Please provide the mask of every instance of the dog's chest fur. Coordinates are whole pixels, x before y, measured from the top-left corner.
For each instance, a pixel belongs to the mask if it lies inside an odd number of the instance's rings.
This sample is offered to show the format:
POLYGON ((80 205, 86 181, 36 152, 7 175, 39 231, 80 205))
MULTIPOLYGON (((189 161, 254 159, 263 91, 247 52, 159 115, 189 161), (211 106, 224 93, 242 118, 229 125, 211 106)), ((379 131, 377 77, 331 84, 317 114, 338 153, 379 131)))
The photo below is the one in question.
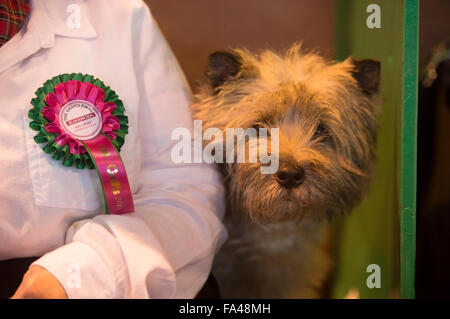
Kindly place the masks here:
POLYGON ((220 285, 222 297, 227 298, 311 298, 318 297, 318 292, 329 271, 331 264, 328 256, 322 251, 321 247, 326 227, 323 222, 318 222, 311 220, 304 220, 300 222, 287 222, 262 225, 240 218, 238 214, 227 214, 225 218, 225 224, 229 233, 229 238, 217 256, 214 263, 213 272, 220 285))

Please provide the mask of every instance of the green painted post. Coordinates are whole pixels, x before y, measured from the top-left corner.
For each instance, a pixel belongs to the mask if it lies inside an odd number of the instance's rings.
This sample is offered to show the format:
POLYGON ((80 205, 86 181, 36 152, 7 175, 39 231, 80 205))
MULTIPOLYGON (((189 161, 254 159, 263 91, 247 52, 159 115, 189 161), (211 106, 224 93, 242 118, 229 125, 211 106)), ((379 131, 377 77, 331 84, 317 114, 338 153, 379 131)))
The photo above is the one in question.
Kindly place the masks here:
POLYGON ((381 60, 381 96, 383 107, 378 138, 378 147, 376 152, 378 158, 377 175, 366 199, 354 211, 351 216, 342 220, 337 228, 336 245, 336 272, 332 289, 332 297, 342 298, 351 290, 358 290, 360 298, 388 298, 395 297, 414 298, 415 228, 416 146, 417 96, 417 66, 418 0, 338 0, 336 57, 340 60, 352 55, 358 58, 375 58, 381 60), (367 274, 366 267, 370 264, 378 264, 381 269, 381 288, 369 288, 366 284, 367 274), (378 4, 381 11, 381 28, 367 28, 366 21, 368 16, 367 7, 371 4, 378 4))
POLYGON ((416 170, 417 148, 417 103, 418 81, 418 42, 419 0, 406 0, 404 9, 403 70, 403 97, 402 138, 401 175, 401 298, 415 298, 415 285, 416 227, 416 170))

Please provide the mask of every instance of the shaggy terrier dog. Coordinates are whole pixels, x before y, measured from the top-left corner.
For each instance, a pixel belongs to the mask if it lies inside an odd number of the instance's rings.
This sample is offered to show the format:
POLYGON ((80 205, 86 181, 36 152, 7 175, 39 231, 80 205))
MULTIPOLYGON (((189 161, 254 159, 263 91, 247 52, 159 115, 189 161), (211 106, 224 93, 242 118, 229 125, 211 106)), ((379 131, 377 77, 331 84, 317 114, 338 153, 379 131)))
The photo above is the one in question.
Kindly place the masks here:
MULTIPOLYGON (((379 84, 380 64, 374 60, 357 60, 350 58, 340 63, 328 61, 314 53, 304 53, 297 43, 282 55, 267 50, 255 55, 243 49, 214 53, 210 56, 206 72, 193 106, 194 118, 202 121, 203 129, 218 128, 225 134, 226 128, 267 128, 269 133, 265 138, 270 141, 270 128, 278 128, 279 147, 276 151, 280 168, 273 174, 262 174, 260 168, 265 165, 260 161, 253 163, 247 159, 242 163, 220 163, 227 189, 227 210, 224 222, 229 233, 229 239, 216 257, 212 271, 218 281, 222 296, 228 298, 304 298, 319 297, 319 291, 331 268, 331 259, 322 248, 326 233, 327 220, 334 216, 349 212, 361 199, 367 189, 374 168, 378 110, 377 92, 379 84)), ((246 139, 246 149, 252 148, 246 139)))

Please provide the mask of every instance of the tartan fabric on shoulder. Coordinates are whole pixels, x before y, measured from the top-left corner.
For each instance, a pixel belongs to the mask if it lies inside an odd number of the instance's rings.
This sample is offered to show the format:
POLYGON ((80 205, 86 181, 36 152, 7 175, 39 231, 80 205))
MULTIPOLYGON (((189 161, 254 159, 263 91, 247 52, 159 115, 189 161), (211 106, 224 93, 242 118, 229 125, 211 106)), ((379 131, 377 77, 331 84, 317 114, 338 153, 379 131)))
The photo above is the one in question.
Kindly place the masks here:
POLYGON ((25 20, 28 16, 30 12, 30 7, 27 0, 0 0, 0 47, 13 37, 21 28, 25 20))

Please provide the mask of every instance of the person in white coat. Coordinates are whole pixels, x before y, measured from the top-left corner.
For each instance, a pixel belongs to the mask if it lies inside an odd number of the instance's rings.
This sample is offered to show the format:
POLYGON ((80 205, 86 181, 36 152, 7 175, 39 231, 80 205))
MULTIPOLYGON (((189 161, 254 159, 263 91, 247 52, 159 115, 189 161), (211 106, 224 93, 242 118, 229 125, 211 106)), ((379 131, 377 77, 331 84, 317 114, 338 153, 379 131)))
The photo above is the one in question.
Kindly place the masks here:
MULTIPOLYGON (((213 166, 205 164, 176 164, 171 158, 171 150, 176 141, 171 140, 171 132, 178 127, 192 129, 193 123, 189 109, 190 90, 177 62, 145 3, 140 0, 32 0, 30 16, 20 31, 0 48, 0 270, 2 261, 31 257, 39 257, 29 268, 13 298, 194 298, 207 279, 215 253, 228 236, 221 220, 224 212, 223 188, 220 176, 213 166), (130 127, 120 154, 126 168, 134 200, 135 212, 122 215, 106 215, 100 183, 95 170, 65 167, 45 153, 33 139, 35 133, 29 129, 30 120, 27 115, 35 92, 47 80, 64 73, 79 73, 92 75, 111 87, 123 102, 130 127)), ((0 284, 7 275, 0 272, 0 284)))

